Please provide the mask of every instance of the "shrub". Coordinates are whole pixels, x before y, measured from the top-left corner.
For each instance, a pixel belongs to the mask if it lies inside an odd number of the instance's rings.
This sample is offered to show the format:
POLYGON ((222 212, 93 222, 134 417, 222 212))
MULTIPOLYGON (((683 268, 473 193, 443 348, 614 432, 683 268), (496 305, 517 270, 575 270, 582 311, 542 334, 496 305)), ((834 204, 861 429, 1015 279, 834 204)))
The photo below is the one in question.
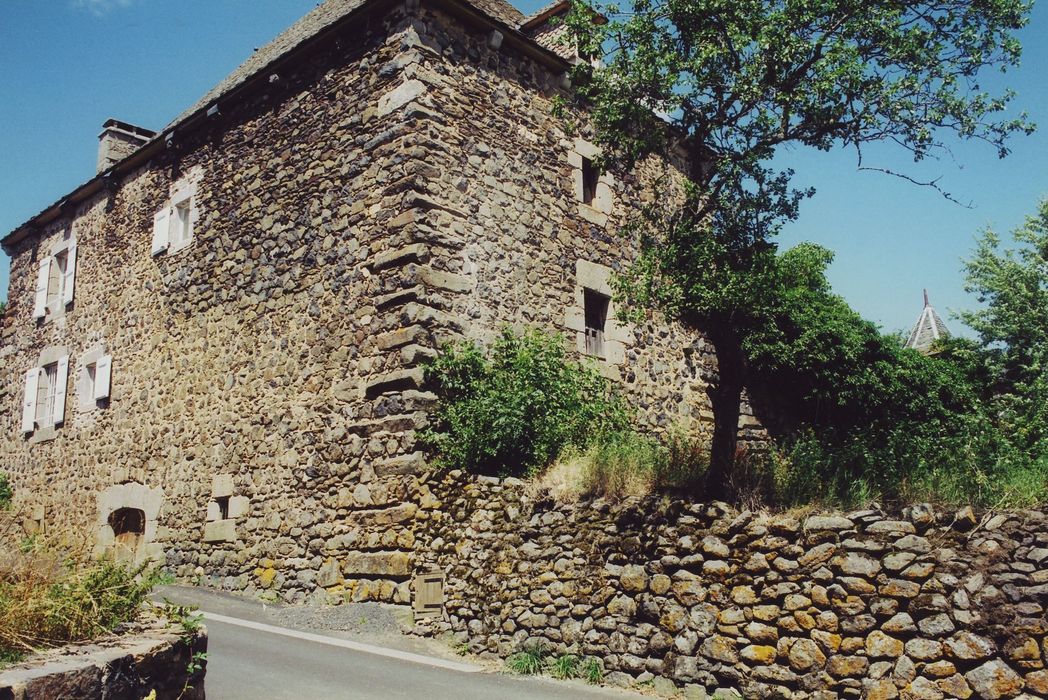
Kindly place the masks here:
POLYGON ((6 510, 10 507, 13 497, 13 490, 10 485, 7 474, 0 473, 0 510, 6 510))
POLYGON ((598 441, 602 436, 628 430, 630 416, 625 403, 594 366, 567 360, 564 338, 531 329, 518 335, 506 328, 487 351, 470 342, 447 347, 426 369, 427 383, 439 398, 431 427, 420 434, 422 445, 437 456, 438 463, 486 474, 529 475, 547 466, 568 446, 584 448, 598 441))
POLYGON ((110 561, 83 563, 76 548, 66 546, 54 537, 34 539, 23 546, 6 546, 0 558, 0 659, 14 660, 36 650, 91 640, 137 618, 146 597, 159 579, 159 573, 144 566, 133 567, 110 561))

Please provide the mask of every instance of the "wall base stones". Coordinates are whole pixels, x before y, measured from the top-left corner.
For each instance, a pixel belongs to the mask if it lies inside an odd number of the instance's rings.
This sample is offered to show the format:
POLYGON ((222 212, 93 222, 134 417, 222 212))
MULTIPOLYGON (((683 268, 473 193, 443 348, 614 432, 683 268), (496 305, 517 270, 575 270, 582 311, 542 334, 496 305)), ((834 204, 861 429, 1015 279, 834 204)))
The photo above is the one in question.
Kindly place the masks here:
POLYGON ((93 700, 100 698, 115 700, 140 700, 155 690, 157 700, 203 700, 206 661, 198 661, 199 669, 189 674, 189 665, 193 655, 207 651, 207 632, 202 627, 188 644, 182 637, 182 630, 176 627, 160 626, 108 642, 90 645, 72 646, 46 652, 0 672, 0 700, 93 700))
POLYGON ((745 698, 1048 698, 1048 515, 1036 511, 972 518, 970 512, 939 514, 925 505, 894 516, 872 509, 843 514, 795 515, 740 512, 723 503, 698 504, 669 498, 563 504, 529 496, 520 481, 471 478, 454 471, 426 485, 444 505, 416 524, 416 567, 445 572, 445 614, 442 620, 419 622, 422 633, 452 632, 475 653, 506 656, 529 644, 542 643, 557 651, 600 657, 610 678, 620 683, 668 680, 694 694, 715 688, 736 688, 745 698))

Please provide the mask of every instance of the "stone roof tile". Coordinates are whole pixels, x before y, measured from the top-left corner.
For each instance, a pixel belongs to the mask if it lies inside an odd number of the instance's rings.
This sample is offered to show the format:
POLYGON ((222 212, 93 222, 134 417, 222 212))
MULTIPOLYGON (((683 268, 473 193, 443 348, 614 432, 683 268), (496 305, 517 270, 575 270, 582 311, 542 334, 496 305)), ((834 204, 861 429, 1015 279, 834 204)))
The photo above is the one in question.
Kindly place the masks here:
MULTIPOLYGON (((303 44, 366 4, 367 0, 325 0, 270 42, 256 51, 242 64, 204 95, 201 99, 171 122, 164 131, 178 124, 261 72, 266 67, 287 55, 303 44)), ((523 14, 505 0, 465 0, 485 14, 516 29, 524 18, 523 14)))

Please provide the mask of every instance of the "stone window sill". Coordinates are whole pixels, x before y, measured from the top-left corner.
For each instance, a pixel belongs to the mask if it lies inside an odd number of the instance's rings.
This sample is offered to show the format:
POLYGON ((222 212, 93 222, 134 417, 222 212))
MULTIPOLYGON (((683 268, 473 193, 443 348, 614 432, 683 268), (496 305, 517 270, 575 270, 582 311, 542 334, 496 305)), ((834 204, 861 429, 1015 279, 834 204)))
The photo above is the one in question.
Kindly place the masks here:
POLYGON ((52 441, 57 438, 57 428, 53 426, 49 427, 39 428, 34 431, 28 439, 29 445, 39 444, 52 441))

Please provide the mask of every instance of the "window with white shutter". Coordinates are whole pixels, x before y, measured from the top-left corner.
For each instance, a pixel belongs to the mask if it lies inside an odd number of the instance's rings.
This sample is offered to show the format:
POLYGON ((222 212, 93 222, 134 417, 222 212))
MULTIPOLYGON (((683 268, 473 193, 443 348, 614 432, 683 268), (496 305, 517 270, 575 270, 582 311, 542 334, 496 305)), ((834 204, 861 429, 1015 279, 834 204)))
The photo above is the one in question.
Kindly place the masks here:
POLYGON ((40 368, 34 367, 27 372, 25 376, 25 391, 23 404, 22 423, 22 433, 32 433, 35 429, 37 410, 37 402, 41 371, 40 368))
POLYGON ((152 255, 156 256, 167 251, 170 245, 170 236, 171 208, 165 205, 162 209, 155 214, 154 218, 152 244, 152 255))
POLYGON ((66 252, 65 266, 62 284, 62 289, 61 302, 65 307, 73 303, 74 295, 77 255, 77 247, 75 243, 71 243, 66 252))
POLYGON ((52 416, 51 425, 58 425, 64 422, 65 416, 64 416, 69 368, 69 355, 63 355, 56 364, 52 409, 52 416))
POLYGON ((49 256, 39 262, 37 281, 35 292, 34 310, 33 315, 35 319, 45 318, 47 311, 48 290, 51 274, 52 258, 49 256))
POLYGON ((112 357, 106 354, 95 363, 94 388, 94 394, 93 398, 97 401, 102 400, 109 399, 111 389, 112 357))
POLYGON ((53 415, 58 372, 58 363, 56 362, 44 366, 39 375, 39 382, 36 397, 36 413, 35 420, 37 428, 44 428, 53 427, 53 415))

